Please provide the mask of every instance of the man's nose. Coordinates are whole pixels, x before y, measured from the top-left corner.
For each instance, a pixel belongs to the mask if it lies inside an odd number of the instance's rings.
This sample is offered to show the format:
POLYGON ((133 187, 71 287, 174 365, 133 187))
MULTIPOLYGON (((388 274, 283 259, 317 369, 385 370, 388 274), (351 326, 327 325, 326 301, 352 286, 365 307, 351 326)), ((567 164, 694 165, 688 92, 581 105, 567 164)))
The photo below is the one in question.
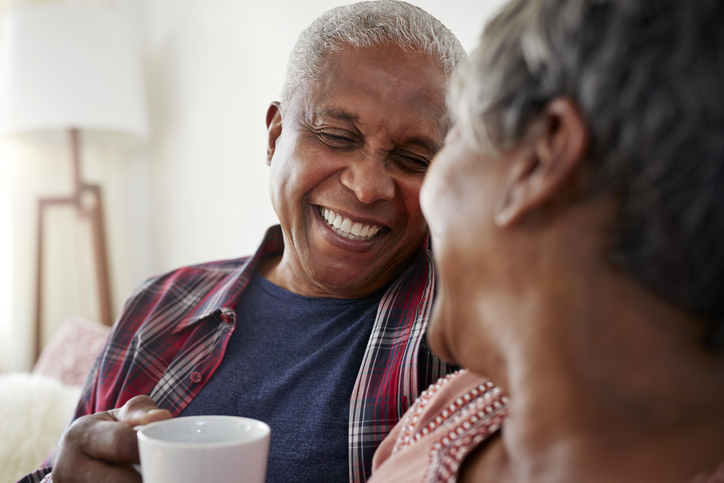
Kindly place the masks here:
POLYGON ((361 202, 369 204, 379 200, 390 200, 394 198, 396 189, 395 182, 388 169, 387 164, 384 160, 365 158, 354 162, 341 172, 340 179, 343 185, 353 191, 361 202))

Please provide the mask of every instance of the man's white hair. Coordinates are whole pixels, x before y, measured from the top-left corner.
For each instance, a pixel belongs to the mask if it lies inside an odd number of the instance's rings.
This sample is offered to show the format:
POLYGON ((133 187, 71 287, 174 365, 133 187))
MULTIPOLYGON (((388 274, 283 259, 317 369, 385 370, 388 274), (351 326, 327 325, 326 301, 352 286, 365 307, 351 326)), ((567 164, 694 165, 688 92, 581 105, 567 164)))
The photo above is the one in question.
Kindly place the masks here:
POLYGON ((294 91, 319 78, 326 69, 330 54, 342 50, 345 46, 366 47, 381 45, 395 45, 407 50, 411 50, 428 54, 435 58, 449 76, 466 57, 465 50, 453 33, 434 17, 420 8, 399 0, 362 1, 351 5, 337 7, 324 13, 301 33, 290 56, 282 92, 282 105, 289 101, 294 91))

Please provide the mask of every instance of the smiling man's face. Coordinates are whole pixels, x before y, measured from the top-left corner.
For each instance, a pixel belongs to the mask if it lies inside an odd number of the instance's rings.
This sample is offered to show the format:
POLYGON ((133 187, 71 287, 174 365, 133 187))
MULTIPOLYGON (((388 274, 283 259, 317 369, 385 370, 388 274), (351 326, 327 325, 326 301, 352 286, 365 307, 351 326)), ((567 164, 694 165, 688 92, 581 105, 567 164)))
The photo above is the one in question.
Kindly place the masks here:
POLYGON ((269 136, 270 191, 273 205, 281 223, 285 245, 284 256, 264 275, 274 282, 296 293, 321 297, 354 298, 367 295, 385 286, 405 267, 426 236, 427 227, 419 205, 419 192, 429 162, 442 145, 447 125, 445 98, 447 75, 432 57, 390 46, 363 48, 349 47, 330 56, 327 71, 320 80, 294 94, 282 111, 272 106, 267 117, 269 136))

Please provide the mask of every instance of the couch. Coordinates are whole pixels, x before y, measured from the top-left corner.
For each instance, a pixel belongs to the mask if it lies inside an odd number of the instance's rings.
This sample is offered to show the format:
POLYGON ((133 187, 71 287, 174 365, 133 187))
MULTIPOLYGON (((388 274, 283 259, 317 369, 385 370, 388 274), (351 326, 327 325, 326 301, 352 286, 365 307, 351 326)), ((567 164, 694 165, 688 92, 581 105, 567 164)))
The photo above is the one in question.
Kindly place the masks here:
POLYGON ((64 323, 43 350, 31 373, 0 374, 0 483, 14 482, 26 474, 37 469, 52 450, 64 428, 68 423, 76 407, 84 380, 102 349, 109 331, 108 327, 74 317, 64 323))

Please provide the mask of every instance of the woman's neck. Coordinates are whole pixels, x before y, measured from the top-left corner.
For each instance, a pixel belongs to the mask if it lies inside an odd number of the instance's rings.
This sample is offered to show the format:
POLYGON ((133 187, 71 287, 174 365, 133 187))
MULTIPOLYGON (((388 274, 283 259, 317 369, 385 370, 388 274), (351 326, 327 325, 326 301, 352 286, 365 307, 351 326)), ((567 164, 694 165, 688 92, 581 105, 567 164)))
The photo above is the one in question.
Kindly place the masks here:
POLYGON ((515 481, 618 481, 684 482, 700 471, 711 469, 724 459, 724 368, 722 358, 707 354, 698 344, 696 324, 685 315, 667 306, 629 279, 610 272, 556 275, 557 284, 540 284, 526 293, 526 303, 511 307, 518 327, 528 327, 526 334, 507 338, 502 354, 505 364, 498 382, 510 394, 511 408, 501 441, 507 456, 508 474, 515 481))

